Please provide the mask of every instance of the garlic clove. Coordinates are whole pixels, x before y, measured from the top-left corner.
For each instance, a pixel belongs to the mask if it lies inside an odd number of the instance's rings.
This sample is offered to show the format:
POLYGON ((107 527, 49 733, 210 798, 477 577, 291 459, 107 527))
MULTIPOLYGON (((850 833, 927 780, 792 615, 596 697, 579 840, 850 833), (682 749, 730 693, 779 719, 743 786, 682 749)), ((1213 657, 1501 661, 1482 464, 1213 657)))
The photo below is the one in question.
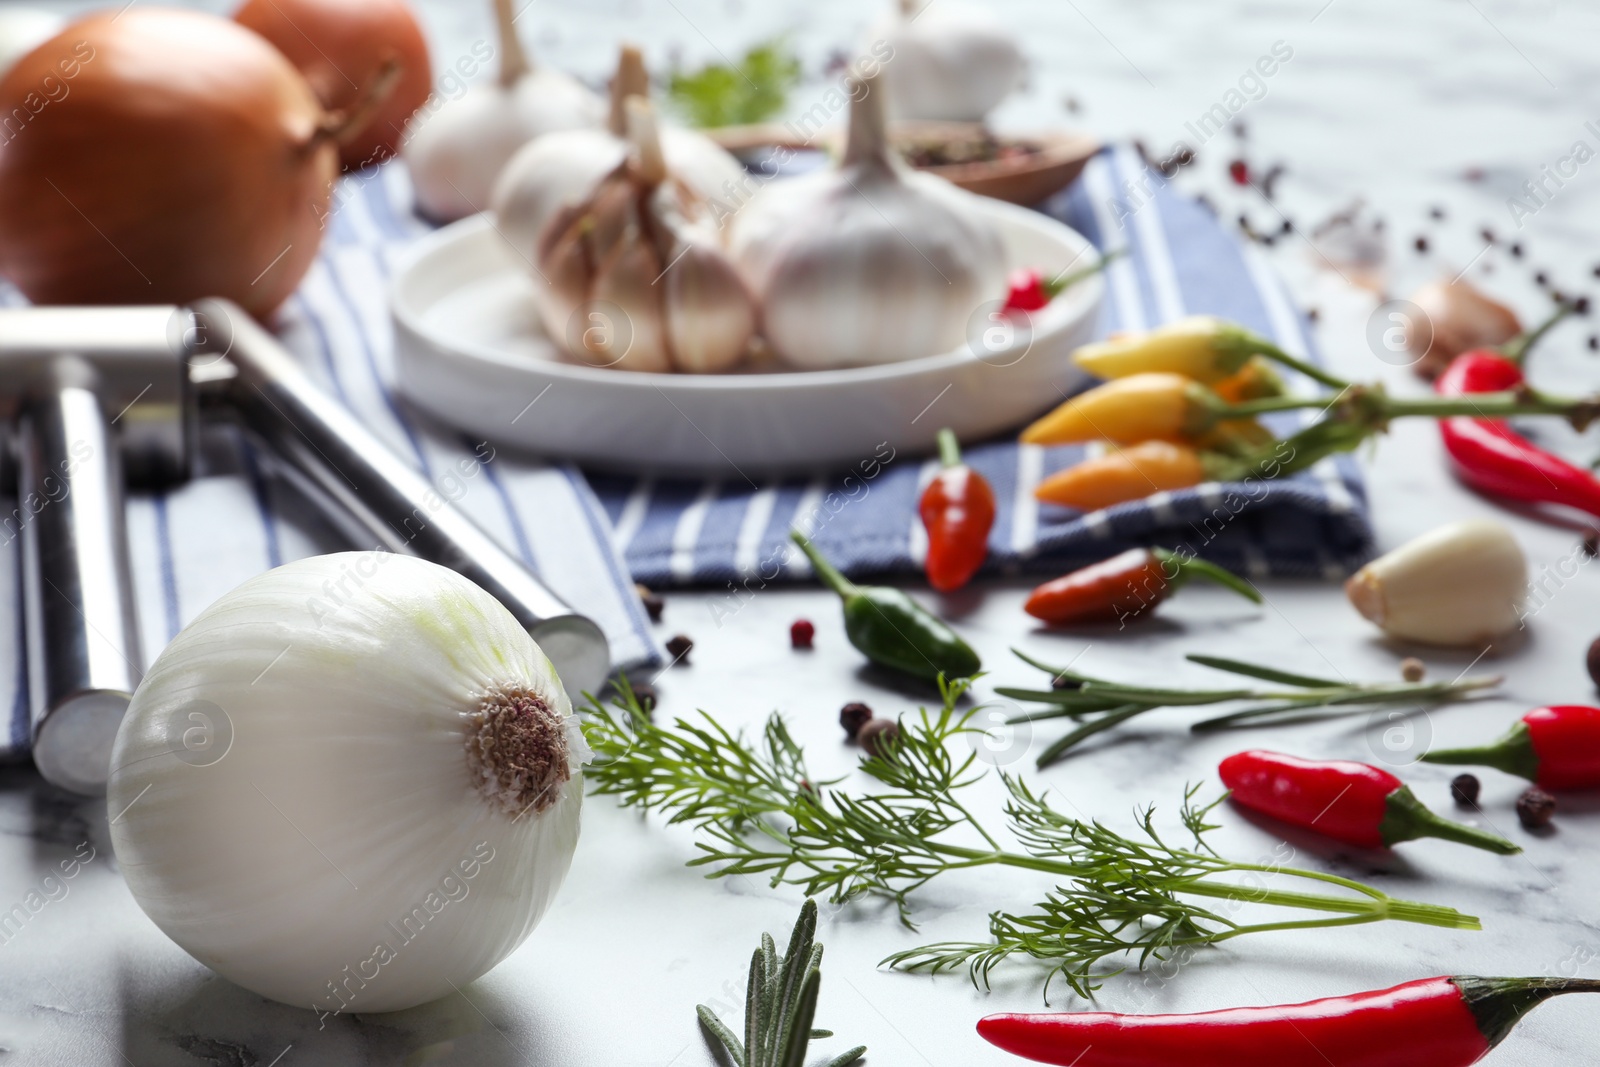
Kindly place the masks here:
POLYGON ((935 176, 911 172, 894 156, 887 140, 879 78, 852 80, 850 122, 844 155, 838 168, 766 185, 732 221, 729 248, 762 308, 764 337, 785 361, 803 368, 826 368, 891 362, 944 353, 964 344, 969 318, 986 302, 999 300, 1006 288, 1004 251, 998 233, 976 206, 975 198, 935 176))
POLYGON ((864 52, 882 60, 889 116, 897 120, 979 122, 1021 83, 1025 64, 1017 39, 988 11, 961 5, 950 0, 898 0, 894 14, 872 26, 864 52))
POLYGON ((1358 612, 1392 636, 1430 644, 1480 648, 1520 626, 1528 579, 1527 560, 1508 529, 1499 522, 1479 519, 1452 524, 1435 529, 1369 563, 1347 581, 1345 593, 1358 612))
POLYGON ((665 321, 677 370, 695 373, 714 373, 730 368, 744 357, 756 328, 756 307, 736 268, 721 251, 705 239, 691 239, 680 244, 671 257, 664 276, 668 313, 665 321))
POLYGON ((662 290, 654 284, 661 274, 663 264, 648 241, 644 240, 635 227, 614 245, 613 253, 596 271, 591 301, 600 315, 621 313, 616 321, 608 323, 611 329, 596 335, 598 340, 589 344, 590 350, 603 365, 612 365, 631 371, 664 372, 674 369, 661 307, 662 290))

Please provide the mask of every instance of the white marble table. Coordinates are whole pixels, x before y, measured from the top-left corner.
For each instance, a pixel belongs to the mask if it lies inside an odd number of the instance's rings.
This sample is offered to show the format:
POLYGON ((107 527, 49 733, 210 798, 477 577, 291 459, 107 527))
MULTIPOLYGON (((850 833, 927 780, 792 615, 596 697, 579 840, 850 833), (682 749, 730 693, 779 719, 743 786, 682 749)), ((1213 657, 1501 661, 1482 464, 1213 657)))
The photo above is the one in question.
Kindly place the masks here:
MULTIPOLYGON (((397 1015, 344 1017, 320 1029, 311 1013, 264 1001, 214 976, 167 940, 139 911, 115 869, 103 807, 52 791, 27 769, 0 771, 0 911, 23 899, 61 859, 94 855, 65 891, 0 942, 0 1043, 5 1062, 158 1065, 424 1064, 696 1065, 713 1063, 692 1014, 697 1001, 731 1009, 742 997, 744 968, 759 931, 786 932, 799 897, 745 880, 707 882, 684 866, 691 840, 592 798, 574 869, 552 913, 519 952, 459 996, 397 1015)), ((1245 113, 1253 159, 1290 165, 1279 191, 1284 210, 1306 225, 1359 194, 1389 221, 1397 293, 1438 268, 1465 266, 1480 250, 1479 225, 1512 230, 1504 198, 1568 150, 1600 108, 1590 71, 1596 17, 1567 4, 1492 1, 1400 7, 1362 0, 1212 5, 1008 0, 995 4, 1026 23, 1033 83, 1000 117, 1017 126, 1077 121, 1108 137, 1138 134, 1166 146, 1278 39, 1295 55, 1245 113), (1432 204, 1449 209, 1426 258, 1409 251, 1432 204), (1068 93, 1083 103, 1076 119, 1060 106, 1068 93)), ((1105 1006, 1186 1010, 1331 995, 1438 973, 1600 973, 1600 802, 1565 797, 1553 835, 1532 838, 1514 824, 1515 780, 1485 772, 1486 818, 1528 850, 1504 859, 1438 842, 1415 842, 1394 859, 1299 844, 1298 862, 1368 877, 1395 894, 1450 904, 1485 917, 1482 934, 1393 925, 1246 939, 1206 954, 1170 982, 1111 981, 1105 1006)), ((1210 680, 1183 652, 1237 654, 1356 677, 1391 677, 1399 652, 1378 641, 1329 584, 1267 582, 1264 608, 1197 586, 1135 631, 1072 638, 1036 631, 1019 609, 1023 586, 995 581, 946 604, 1004 685, 1032 681, 1008 647, 1106 672, 1210 680)), ((919 897, 920 932, 906 932, 874 904, 826 910, 820 937, 828 948, 819 1021, 841 1035, 818 1051, 865 1042, 876 1065, 1009 1063, 972 1032, 981 1013, 1038 1008, 1037 986, 1024 976, 982 995, 961 977, 921 978, 876 970, 885 953, 923 941, 980 936, 990 907, 1025 905, 1042 883, 1013 872, 991 872, 933 887, 919 897)), ((834 718, 842 702, 859 699, 892 714, 913 704, 860 672, 831 595, 806 589, 766 591, 718 627, 716 590, 670 594, 664 628, 695 637, 694 662, 659 679, 664 714, 707 709, 726 722, 754 725, 773 708, 785 713, 822 773, 850 767, 834 718), (802 615, 818 624, 817 651, 805 657, 788 650, 787 624, 802 615)), ((800 7, 691 0, 537 5, 524 22, 542 57, 598 79, 622 26, 660 62, 673 50, 694 62, 785 29, 815 66, 862 21, 859 3, 829 0, 800 7)), ((1211 778, 1217 758, 1247 744, 1278 744, 1306 754, 1396 760, 1364 719, 1192 740, 1178 715, 1162 713, 1036 778, 1082 809, 1126 827, 1136 803, 1174 804, 1185 781, 1211 778)), ((1473 669, 1506 673, 1505 698, 1418 718, 1415 738, 1486 739, 1532 704, 1590 699, 1582 652, 1600 628, 1600 571, 1587 566, 1547 598, 1520 649, 1473 669)), ((1368 463, 1379 538, 1390 546, 1449 518, 1498 514, 1513 525, 1537 572, 1572 553, 1577 532, 1501 512, 1448 479, 1430 426, 1399 425, 1368 463)), ((1305 238, 1285 237, 1273 251, 1302 302, 1320 309, 1322 341, 1341 370, 1410 388, 1404 372, 1375 359, 1362 338, 1373 300, 1322 266, 1305 238)), ((1527 259, 1576 287, 1600 252, 1593 213, 1600 163, 1590 164, 1524 226, 1527 259)), ((1543 1007, 1490 1061, 1504 1066, 1593 1062, 1600 1044, 1600 1013, 1591 999, 1571 998, 1543 1007)), ((1273 213, 1220 178, 1234 145, 1226 136, 1201 149, 1201 165, 1181 182, 1265 223, 1273 213)), ((488 32, 480 4, 434 0, 424 9, 441 58, 488 32)), ((1600 383, 1580 326, 1568 327, 1539 359, 1540 382, 1600 383)), ((1539 307, 1526 268, 1494 248, 1473 263, 1530 315, 1539 307)), ((1275 837, 1227 811, 1218 847, 1248 857, 1271 851, 1275 837)), ((1426 803, 1450 812, 1445 768, 1403 769, 1426 803)), ((1468 657, 1430 655, 1432 672, 1453 675, 1468 657)))

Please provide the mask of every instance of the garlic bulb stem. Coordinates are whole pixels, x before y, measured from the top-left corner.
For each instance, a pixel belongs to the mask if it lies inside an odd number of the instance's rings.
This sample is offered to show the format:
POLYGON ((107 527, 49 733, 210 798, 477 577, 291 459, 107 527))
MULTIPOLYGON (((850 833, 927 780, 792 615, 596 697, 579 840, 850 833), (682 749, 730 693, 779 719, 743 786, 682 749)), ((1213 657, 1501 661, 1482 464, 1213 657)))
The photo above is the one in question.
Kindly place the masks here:
POLYGON ((628 137, 632 148, 631 167, 638 180, 648 186, 657 186, 667 178, 667 169, 654 109, 647 100, 639 96, 630 96, 626 100, 628 137))
POLYGON ((886 110, 880 97, 880 75, 875 74, 864 78, 851 77, 847 83, 851 101, 846 143, 840 164, 847 167, 876 166, 891 169, 899 163, 890 146, 887 127, 886 110))
POLYGON ((623 138, 629 135, 627 100, 631 97, 649 98, 650 89, 648 74, 644 64, 641 50, 637 46, 625 44, 620 47, 618 66, 610 86, 608 128, 615 137, 623 138))
POLYGON ((497 80, 502 88, 509 89, 532 71, 533 67, 517 33, 512 0, 494 0, 494 8, 501 52, 501 61, 497 80))

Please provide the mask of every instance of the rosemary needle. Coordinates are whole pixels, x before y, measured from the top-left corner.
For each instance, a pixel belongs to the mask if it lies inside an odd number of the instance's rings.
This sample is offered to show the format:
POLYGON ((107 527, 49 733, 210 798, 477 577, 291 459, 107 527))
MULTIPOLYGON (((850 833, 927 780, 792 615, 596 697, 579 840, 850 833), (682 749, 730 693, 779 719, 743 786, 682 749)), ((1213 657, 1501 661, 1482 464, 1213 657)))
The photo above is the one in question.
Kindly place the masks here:
POLYGON ((709 876, 756 875, 841 903, 871 894, 894 901, 906 926, 911 926, 910 896, 949 870, 1004 865, 1055 875, 1060 882, 1043 900, 1020 912, 995 911, 985 941, 931 945, 890 956, 889 966, 937 972, 964 966, 975 983, 985 983, 993 967, 1015 957, 1047 962, 1046 987, 1057 976, 1085 997, 1129 960, 1138 966, 1253 933, 1395 920, 1453 929, 1479 929, 1479 920, 1447 907, 1399 900, 1361 882, 1317 871, 1229 860, 1207 845, 1208 816, 1218 802, 1195 804, 1196 786, 1186 792, 1179 814, 1186 840, 1169 844, 1155 824, 1153 809, 1143 809, 1134 836, 1062 812, 1020 778, 1002 772, 1009 843, 966 808, 962 793, 986 774, 973 750, 958 760, 950 742, 980 730, 955 706, 969 682, 942 683, 943 707, 902 717, 898 737, 860 767, 883 788, 860 794, 814 778, 780 716, 772 715, 755 741, 730 731, 703 713, 698 721, 656 725, 626 693, 613 711, 593 702, 586 710, 585 734, 597 757, 585 772, 597 792, 697 829, 699 854, 689 865, 709 867, 709 876), (1278 921, 1246 922, 1240 912, 1248 906, 1322 913, 1278 921))

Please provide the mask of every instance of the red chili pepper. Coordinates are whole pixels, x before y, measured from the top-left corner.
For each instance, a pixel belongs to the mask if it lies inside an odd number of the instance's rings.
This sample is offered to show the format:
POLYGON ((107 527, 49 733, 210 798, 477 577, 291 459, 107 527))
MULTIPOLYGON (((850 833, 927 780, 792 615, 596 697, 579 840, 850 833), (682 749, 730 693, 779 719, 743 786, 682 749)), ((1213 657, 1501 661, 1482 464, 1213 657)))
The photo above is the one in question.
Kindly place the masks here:
POLYGON ((1386 848, 1403 841, 1437 836, 1506 855, 1522 851, 1504 838, 1447 820, 1427 809, 1397 777, 1382 769, 1352 761, 1317 762, 1255 749, 1228 757, 1218 767, 1223 782, 1231 791, 1231 799, 1242 806, 1362 848, 1386 848))
MULTIPOLYGON (((1536 446, 1499 419, 1457 416, 1439 420, 1441 439, 1460 480, 1485 493, 1528 502, 1560 504, 1600 516, 1600 482, 1590 472, 1536 446)), ((1506 348, 1514 355, 1483 349, 1461 353, 1434 382, 1437 393, 1453 396, 1514 390, 1524 384, 1524 375, 1517 361, 1534 341, 1570 310, 1564 304, 1552 318, 1532 333, 1506 348)))
POLYGON ((1522 1016, 1550 997, 1571 992, 1600 992, 1600 980, 1549 978, 1488 978, 1461 976, 1424 979, 1386 989, 1283 1006, 1247 1007, 1195 1014, 1139 1015, 1097 1012, 992 1015, 979 1021, 978 1034, 1002 1049, 1039 1062, 1080 1067, 1222 1067, 1465 1067, 1478 1061, 1507 1036, 1522 1016))
POLYGON ((1093 265, 1073 271, 1057 273, 1053 278, 1034 268, 1018 268, 1008 276, 1008 293, 1002 307, 1002 313, 1038 311, 1047 306, 1053 299, 1078 282, 1099 272, 1124 253, 1127 249, 1114 249, 1102 254, 1093 265))
POLYGON ((1013 271, 1008 278, 1009 290, 1002 311, 1034 311, 1044 308, 1050 301, 1052 294, 1047 291, 1044 280, 1038 271, 1030 268, 1020 268, 1013 271))
POLYGON ((938 438, 942 467, 921 495, 919 513, 929 539, 925 570, 931 585, 941 592, 952 591, 966 584, 985 560, 988 549, 988 537, 996 515, 996 502, 992 488, 985 478, 962 462, 954 432, 946 428, 939 431, 938 438))
POLYGON ((1489 766, 1532 780, 1545 789, 1572 790, 1600 788, 1600 708, 1575 705, 1540 707, 1529 712, 1500 740, 1487 746, 1431 751, 1421 758, 1435 764, 1489 766))
POLYGON ((1259 604, 1261 595, 1243 579, 1222 568, 1192 556, 1183 557, 1159 548, 1136 548, 1036 587, 1025 604, 1026 612, 1049 623, 1059 624, 1124 620, 1160 603, 1193 577, 1206 577, 1259 604))

